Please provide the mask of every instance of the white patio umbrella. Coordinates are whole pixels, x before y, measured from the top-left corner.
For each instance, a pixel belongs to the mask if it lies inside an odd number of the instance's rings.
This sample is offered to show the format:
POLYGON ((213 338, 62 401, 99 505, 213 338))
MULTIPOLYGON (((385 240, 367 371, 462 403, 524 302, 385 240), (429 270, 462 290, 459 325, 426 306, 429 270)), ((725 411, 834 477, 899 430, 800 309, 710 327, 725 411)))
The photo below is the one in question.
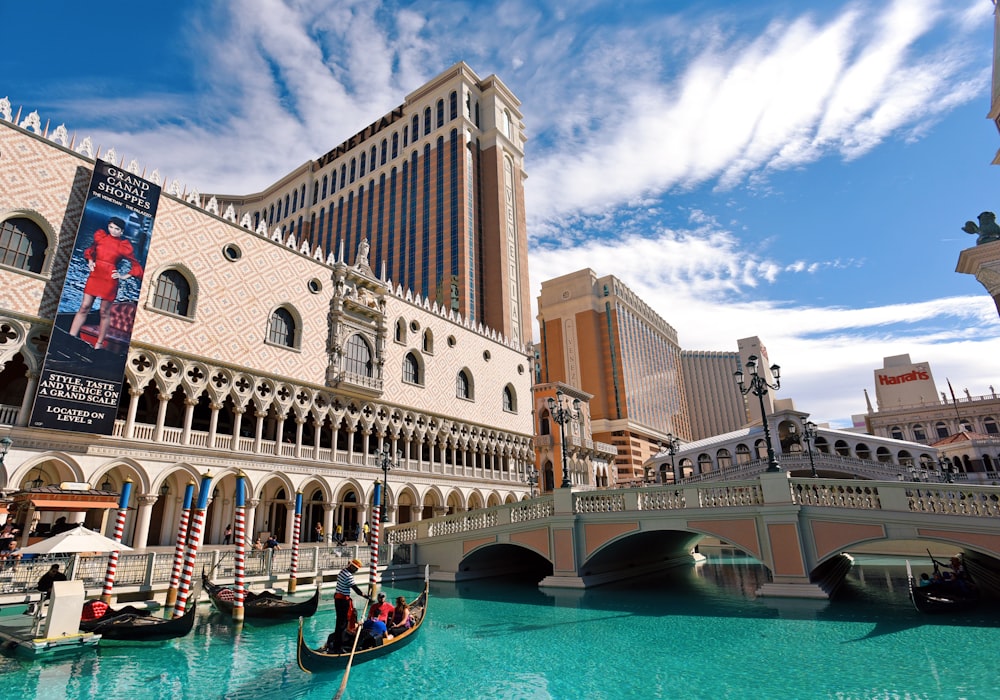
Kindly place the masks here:
POLYGON ((80 525, 75 528, 50 537, 19 550, 23 554, 77 553, 92 552, 132 551, 132 548, 80 525))

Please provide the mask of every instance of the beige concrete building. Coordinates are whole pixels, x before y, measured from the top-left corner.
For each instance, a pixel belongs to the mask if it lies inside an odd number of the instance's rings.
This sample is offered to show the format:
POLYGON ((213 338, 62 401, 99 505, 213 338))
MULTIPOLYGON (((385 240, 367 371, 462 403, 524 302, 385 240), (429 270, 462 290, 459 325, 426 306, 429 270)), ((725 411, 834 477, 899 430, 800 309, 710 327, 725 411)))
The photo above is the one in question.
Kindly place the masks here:
MULTIPOLYGON (((161 193, 127 354, 125 381, 111 435, 29 427, 28 421, 95 158, 114 163, 124 172, 139 173, 141 168, 112 152, 94 153, 89 139, 71 138, 63 127, 47 132, 36 112, 25 115, 0 102, 0 434, 14 441, 0 479, 5 494, 38 483, 86 482, 118 490, 126 478, 134 483, 124 542, 136 546, 171 544, 185 484, 211 472, 213 489, 205 530, 207 540, 216 543, 233 516, 235 474, 246 473, 249 490, 248 528, 272 532, 287 542, 291 536, 295 493, 304 495, 303 528, 351 526, 369 519, 373 482, 383 476, 380 453, 385 450, 393 462, 387 489, 390 519, 396 522, 521 499, 529 493, 524 474, 534 461, 532 445, 531 357, 508 305, 502 331, 484 324, 490 313, 472 315, 401 285, 343 244, 329 254, 304 227, 258 226, 231 207, 173 184, 161 193)), ((508 99, 498 80, 478 81, 476 97, 484 93, 475 139, 501 143, 492 109, 508 99)), ((456 92, 460 82, 438 79, 432 95, 456 92)), ((505 266, 502 275, 515 274, 517 293, 522 294, 524 269, 505 266)), ((463 144, 475 123, 463 112, 459 121, 463 144)), ((497 175, 493 199, 503 201, 504 179, 497 175)), ((496 152, 498 174, 512 161, 496 152)), ((35 517, 42 523, 56 514, 42 512, 35 517)), ((419 107, 436 104, 428 92, 419 107)))
POLYGON ((691 440, 699 440, 735 430, 747 423, 747 407, 734 381, 733 374, 740 361, 740 353, 728 351, 702 351, 684 350, 681 354, 682 367, 686 390, 687 408, 691 423, 691 440))

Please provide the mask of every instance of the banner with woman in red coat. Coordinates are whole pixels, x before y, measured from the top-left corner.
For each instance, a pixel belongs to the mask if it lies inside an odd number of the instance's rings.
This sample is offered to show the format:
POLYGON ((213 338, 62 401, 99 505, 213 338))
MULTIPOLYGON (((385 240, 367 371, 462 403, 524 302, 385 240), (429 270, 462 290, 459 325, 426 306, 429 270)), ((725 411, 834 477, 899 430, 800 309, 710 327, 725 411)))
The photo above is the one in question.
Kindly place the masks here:
POLYGON ((160 191, 159 186, 109 163, 97 160, 94 172, 69 263, 30 421, 31 426, 103 434, 111 434, 119 403, 124 372, 160 191))

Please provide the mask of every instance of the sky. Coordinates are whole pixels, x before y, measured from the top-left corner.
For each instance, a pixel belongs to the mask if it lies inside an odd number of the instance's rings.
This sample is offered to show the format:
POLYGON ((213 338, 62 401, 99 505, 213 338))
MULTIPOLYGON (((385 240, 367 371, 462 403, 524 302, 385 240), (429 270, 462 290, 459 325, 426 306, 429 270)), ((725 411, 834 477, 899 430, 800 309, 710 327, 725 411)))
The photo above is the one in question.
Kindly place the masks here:
POLYGON ((617 276, 674 327, 684 350, 736 350, 736 339, 757 334, 783 372, 778 398, 789 398, 814 421, 844 427, 866 410, 864 390, 875 400, 873 373, 887 356, 909 354, 914 362, 929 362, 939 390, 981 395, 1000 385, 1000 322, 996 307, 975 277, 954 272, 960 252, 976 243, 962 224, 999 207, 1000 166, 989 165, 1000 144, 989 111, 994 7, 990 0, 758 0, 752 3, 703 0, 550 0, 383 2, 372 0, 177 0, 167 3, 88 2, 84 13, 77 3, 55 0, 41 12, 28 3, 0 3, 5 49, 0 55, 0 96, 83 138, 202 192, 253 193, 339 143, 404 101, 407 94, 461 59, 482 78, 495 74, 520 98, 527 139, 525 158, 531 295, 536 299, 542 281, 584 268, 617 276))

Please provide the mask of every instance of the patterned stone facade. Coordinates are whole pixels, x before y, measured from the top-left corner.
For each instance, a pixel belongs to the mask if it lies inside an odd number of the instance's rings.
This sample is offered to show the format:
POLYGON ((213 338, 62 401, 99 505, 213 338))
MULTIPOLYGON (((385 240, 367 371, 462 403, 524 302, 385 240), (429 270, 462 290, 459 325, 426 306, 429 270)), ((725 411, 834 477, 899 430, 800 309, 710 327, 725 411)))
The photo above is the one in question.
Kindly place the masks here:
MULTIPOLYGON (((0 485, 15 490, 35 479, 119 484, 132 478, 136 510, 130 513, 125 541, 135 546, 171 543, 171 527, 185 483, 211 469, 215 515, 205 531, 214 540, 231 519, 235 474, 245 472, 251 492, 250 530, 271 530, 290 540, 294 492, 305 496, 304 528, 320 523, 330 533, 339 522, 349 527, 370 517, 368 502, 384 461, 392 464, 388 487, 389 515, 399 521, 526 498, 525 467, 532 462, 531 366, 527 348, 378 277, 363 260, 347 266, 344 250, 329 255, 277 229, 271 233, 234 213, 173 183, 161 196, 128 358, 124 391, 113 435, 105 437, 29 428, 27 421, 93 165, 89 142, 70 143, 62 126, 50 136, 34 121, 16 119, 0 107, 0 222, 21 218, 40 226, 47 240, 40 272, 0 263, 0 433, 14 440, 0 485), (172 269, 190 281, 190 304, 186 314, 169 313, 154 305, 157 278, 172 269), (268 321, 278 307, 289 310, 296 324, 292 347, 268 341, 268 321), (352 363, 344 349, 360 341, 370 354, 370 365, 352 363), (407 362, 418 372, 404 380, 407 362)), ((139 174, 138 165, 118 160, 120 167, 139 174)))

